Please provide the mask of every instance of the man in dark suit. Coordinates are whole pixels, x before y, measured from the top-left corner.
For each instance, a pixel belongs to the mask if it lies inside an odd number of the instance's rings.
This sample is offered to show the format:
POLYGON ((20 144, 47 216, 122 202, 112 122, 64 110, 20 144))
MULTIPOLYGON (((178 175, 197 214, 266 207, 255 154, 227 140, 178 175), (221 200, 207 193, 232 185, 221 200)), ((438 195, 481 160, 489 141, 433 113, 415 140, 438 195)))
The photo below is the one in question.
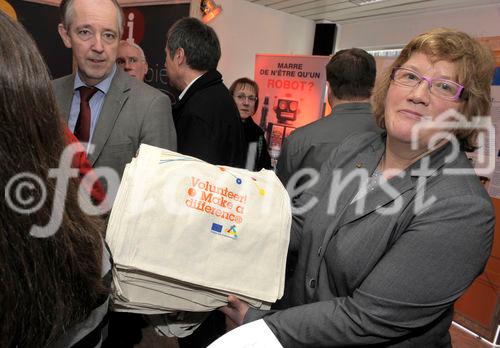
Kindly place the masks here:
POLYGON ((230 93, 223 83, 221 74, 216 70, 221 54, 219 40, 213 29, 194 18, 183 18, 175 23, 170 29, 167 35, 166 54, 166 60, 165 65, 170 84, 181 92, 179 100, 173 107, 174 121, 178 137, 177 148, 180 153, 196 157, 213 164, 243 167, 245 158, 243 134, 238 110, 230 93))
POLYGON ((59 33, 66 47, 71 48, 78 69, 75 73, 53 81, 53 85, 57 101, 63 118, 81 142, 92 144, 95 149, 88 148, 88 159, 94 168, 109 167, 121 178, 125 165, 135 154, 141 143, 145 143, 172 150, 176 150, 176 137, 169 98, 153 88, 130 77, 115 65, 119 40, 123 31, 123 14, 116 0, 63 0, 60 5, 61 19, 62 23, 58 26, 59 33), (87 122, 87 130, 80 133, 82 122, 82 106, 86 98, 82 98, 84 89, 91 90, 86 106, 90 111, 90 118, 87 122))
MULTIPOLYGON (((374 85, 376 73, 376 65, 373 56, 363 50, 355 48, 338 51, 326 66, 327 78, 329 86, 328 93, 328 101, 332 108, 331 114, 312 123, 297 129, 285 140, 277 165, 276 174, 285 186, 293 174, 303 168, 311 168, 319 172, 321 166, 328 158, 332 150, 348 136, 356 132, 374 131, 378 129, 373 118, 370 102, 371 91, 374 85)), ((303 178, 297 178, 299 183, 303 182, 303 178)))
MULTIPOLYGON (((221 74, 216 70, 221 54, 219 39, 213 29, 194 18, 183 18, 176 22, 167 33, 166 54, 166 60, 165 65, 170 84, 181 92, 179 100, 173 107, 174 120, 178 137, 177 148, 180 153, 196 157, 212 164, 239 167, 243 167, 245 160, 243 131, 240 120, 239 112, 231 94, 223 83, 221 74)), ((210 314, 196 331, 191 335, 179 340, 179 346, 188 348, 205 347, 225 332, 224 316, 221 312, 215 311, 210 314)))

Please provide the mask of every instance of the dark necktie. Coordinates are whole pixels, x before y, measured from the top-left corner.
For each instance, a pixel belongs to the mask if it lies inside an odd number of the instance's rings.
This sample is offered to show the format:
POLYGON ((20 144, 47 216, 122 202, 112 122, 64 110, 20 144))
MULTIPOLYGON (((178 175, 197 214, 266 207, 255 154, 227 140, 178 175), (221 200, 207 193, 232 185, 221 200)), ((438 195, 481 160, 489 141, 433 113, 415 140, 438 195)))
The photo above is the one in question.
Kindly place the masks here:
POLYGON ((89 101, 93 95, 97 92, 98 89, 94 87, 89 87, 83 86, 79 88, 80 96, 80 111, 74 131, 74 135, 78 138, 80 142, 85 143, 89 141, 90 133, 91 115, 91 111, 89 101))

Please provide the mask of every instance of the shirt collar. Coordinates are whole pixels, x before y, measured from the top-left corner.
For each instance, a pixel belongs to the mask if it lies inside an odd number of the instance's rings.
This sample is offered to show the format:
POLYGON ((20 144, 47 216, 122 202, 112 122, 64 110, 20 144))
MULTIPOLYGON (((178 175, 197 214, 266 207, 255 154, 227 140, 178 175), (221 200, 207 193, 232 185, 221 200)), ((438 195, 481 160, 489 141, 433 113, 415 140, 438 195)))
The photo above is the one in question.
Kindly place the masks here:
MULTIPOLYGON (((109 91, 112 80, 116 72, 116 64, 114 64, 111 73, 103 80, 94 86, 95 87, 99 90, 105 94, 109 91)), ((79 71, 78 70, 75 77, 74 86, 74 90, 76 90, 81 87, 83 86, 87 86, 82 80, 80 77, 79 71)))
POLYGON ((183 90, 181 94, 180 94, 178 99, 181 100, 186 93, 189 88, 193 85, 195 81, 199 79, 203 74, 201 74, 198 76, 189 83, 187 87, 183 90))

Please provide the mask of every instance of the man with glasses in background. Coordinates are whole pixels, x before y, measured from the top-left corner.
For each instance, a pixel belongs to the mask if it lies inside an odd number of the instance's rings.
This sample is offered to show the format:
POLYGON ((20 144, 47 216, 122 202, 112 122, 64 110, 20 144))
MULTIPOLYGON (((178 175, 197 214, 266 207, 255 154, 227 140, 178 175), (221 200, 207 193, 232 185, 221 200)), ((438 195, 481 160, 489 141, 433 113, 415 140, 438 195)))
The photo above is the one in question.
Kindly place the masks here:
POLYGON ((143 82, 145 76, 148 71, 148 65, 143 49, 138 45, 134 43, 123 40, 119 43, 117 58, 116 59, 116 64, 120 67, 131 76, 143 82))

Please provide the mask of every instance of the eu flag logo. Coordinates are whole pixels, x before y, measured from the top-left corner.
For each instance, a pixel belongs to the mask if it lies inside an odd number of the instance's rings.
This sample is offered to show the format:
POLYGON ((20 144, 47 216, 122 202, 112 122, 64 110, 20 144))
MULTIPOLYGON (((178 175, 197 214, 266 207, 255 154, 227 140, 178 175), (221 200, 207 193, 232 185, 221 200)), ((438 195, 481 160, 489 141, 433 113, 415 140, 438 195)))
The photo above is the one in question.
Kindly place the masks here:
POLYGON ((220 234, 222 231, 223 226, 219 224, 215 223, 212 223, 211 231, 215 233, 216 233, 220 234))

